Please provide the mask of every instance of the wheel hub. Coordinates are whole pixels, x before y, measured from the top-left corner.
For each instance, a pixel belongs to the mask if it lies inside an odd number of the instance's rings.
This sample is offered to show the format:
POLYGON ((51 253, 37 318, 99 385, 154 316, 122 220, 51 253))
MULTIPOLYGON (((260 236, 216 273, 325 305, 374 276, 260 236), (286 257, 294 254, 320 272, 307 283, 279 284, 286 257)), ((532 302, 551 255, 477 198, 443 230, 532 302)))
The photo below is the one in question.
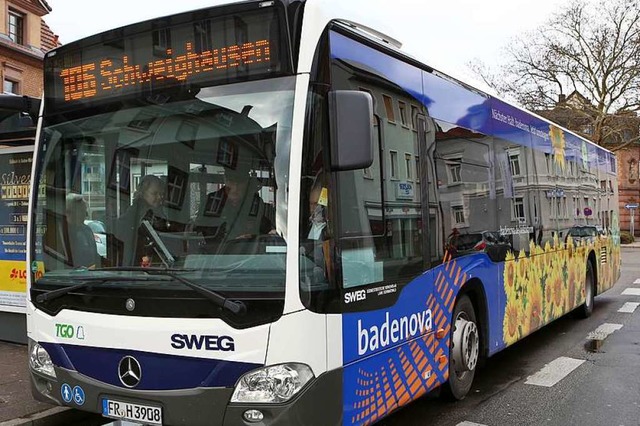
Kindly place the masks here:
POLYGON ((476 367, 479 355, 479 336, 477 327, 475 323, 459 317, 456 321, 455 326, 455 330, 453 336, 453 359, 455 364, 455 368, 458 373, 463 373, 467 371, 472 371, 476 367))

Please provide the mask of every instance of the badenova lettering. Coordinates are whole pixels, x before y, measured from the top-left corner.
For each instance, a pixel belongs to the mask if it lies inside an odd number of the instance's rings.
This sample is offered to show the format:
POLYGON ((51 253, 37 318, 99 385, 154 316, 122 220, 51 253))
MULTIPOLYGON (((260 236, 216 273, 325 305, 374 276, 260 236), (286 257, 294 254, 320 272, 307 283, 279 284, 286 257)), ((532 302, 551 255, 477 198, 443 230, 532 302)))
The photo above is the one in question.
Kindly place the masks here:
POLYGON ((433 328, 432 313, 430 309, 425 310, 425 311, 391 320, 388 311, 386 314, 384 323, 380 325, 373 325, 368 328, 362 326, 362 321, 358 319, 358 355, 364 355, 368 353, 416 336, 424 332, 433 328))

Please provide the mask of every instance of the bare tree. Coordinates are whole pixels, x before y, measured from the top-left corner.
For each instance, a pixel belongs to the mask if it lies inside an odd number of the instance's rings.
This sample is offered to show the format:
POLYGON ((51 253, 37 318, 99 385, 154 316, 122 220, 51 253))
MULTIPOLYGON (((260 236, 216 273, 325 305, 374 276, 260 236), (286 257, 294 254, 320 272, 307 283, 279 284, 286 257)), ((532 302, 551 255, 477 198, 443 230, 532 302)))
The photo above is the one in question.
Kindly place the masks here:
POLYGON ((573 123, 559 123, 569 126, 598 143, 609 145, 617 149, 639 140, 637 113, 640 108, 640 0, 601 0, 594 2, 575 1, 552 17, 549 22, 533 32, 517 39, 507 47, 508 59, 497 74, 492 74, 480 63, 470 64, 471 69, 503 96, 512 97, 528 108, 542 112, 546 111, 548 118, 561 120, 571 115, 573 123), (578 93, 582 102, 562 102, 567 95, 578 93))

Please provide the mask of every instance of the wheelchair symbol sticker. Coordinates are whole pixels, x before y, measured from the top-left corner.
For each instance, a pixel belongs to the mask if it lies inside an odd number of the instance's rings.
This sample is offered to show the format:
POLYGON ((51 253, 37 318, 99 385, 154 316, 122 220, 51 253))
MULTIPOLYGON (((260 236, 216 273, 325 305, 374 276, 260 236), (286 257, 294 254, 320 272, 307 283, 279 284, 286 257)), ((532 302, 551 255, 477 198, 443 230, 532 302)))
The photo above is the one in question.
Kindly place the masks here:
POLYGON ((69 403, 72 401, 72 389, 69 384, 64 383, 61 387, 61 395, 63 399, 64 402, 69 403))
POLYGON ((80 406, 84 404, 85 400, 85 394, 82 388, 76 385, 73 389, 73 399, 76 404, 80 406))

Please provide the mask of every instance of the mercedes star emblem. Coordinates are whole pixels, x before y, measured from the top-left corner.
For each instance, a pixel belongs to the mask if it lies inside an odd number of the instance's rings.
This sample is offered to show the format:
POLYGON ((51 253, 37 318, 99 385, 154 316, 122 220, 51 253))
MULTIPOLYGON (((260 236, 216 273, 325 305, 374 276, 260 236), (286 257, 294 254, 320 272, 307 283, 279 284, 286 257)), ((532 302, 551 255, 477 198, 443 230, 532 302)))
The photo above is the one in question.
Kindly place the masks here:
POLYGON ((131 312, 135 309, 135 305, 136 305, 134 300, 130 298, 126 300, 126 309, 131 312))
POLYGON ((118 375, 121 382, 125 387, 129 388, 133 388, 137 386, 140 382, 142 376, 141 367, 138 361, 134 357, 130 356, 125 356, 119 363, 118 375))

